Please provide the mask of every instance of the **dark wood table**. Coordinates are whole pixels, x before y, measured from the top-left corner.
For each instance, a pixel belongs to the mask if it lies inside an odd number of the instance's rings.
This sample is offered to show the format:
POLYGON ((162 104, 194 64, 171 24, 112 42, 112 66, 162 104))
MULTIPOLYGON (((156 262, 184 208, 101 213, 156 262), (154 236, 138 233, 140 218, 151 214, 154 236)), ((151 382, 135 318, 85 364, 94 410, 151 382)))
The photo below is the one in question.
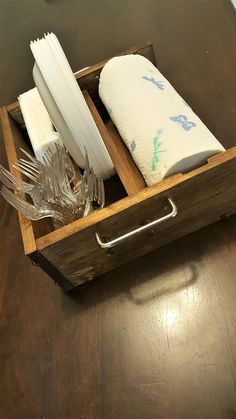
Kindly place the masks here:
MULTIPOLYGON (((203 229, 83 286, 70 295, 66 295, 40 270, 32 265, 23 253, 16 212, 0 199, 0 419, 141 419, 172 418, 195 419, 236 418, 236 216, 203 229)), ((81 2, 60 2, 48 1, 31 8, 30 3, 24 0, 20 3, 24 12, 27 8, 32 18, 25 22, 24 33, 28 30, 30 39, 50 28, 56 32, 71 31, 66 34, 72 39, 74 28, 76 36, 84 37, 90 45, 84 53, 84 59, 94 49, 94 62, 148 38, 154 43, 160 68, 217 137, 228 147, 236 144, 236 48, 236 15, 232 5, 226 1, 175 0, 171 1, 121 1, 81 2), (33 29, 36 17, 43 23, 33 29), (103 28, 104 14, 107 19, 107 32, 103 28), (86 37, 87 30, 93 27, 95 32, 86 37), (68 3, 71 7, 71 21, 68 20, 68 3), (93 47, 96 37, 98 50, 93 47), (77 10, 77 26, 74 15, 77 10)), ((7 80, 3 77, 9 54, 4 49, 0 74, 4 98, 16 95, 27 85, 20 62, 18 71, 7 80)), ((13 19, 20 20, 19 26, 14 26, 14 36, 9 34, 10 11, 7 15, 7 4, 17 5, 18 1, 6 2, 2 0, 4 39, 9 35, 6 47, 19 48, 18 42, 23 36, 21 8, 17 7, 13 19)), ((1 143, 1 163, 6 158, 1 143)))

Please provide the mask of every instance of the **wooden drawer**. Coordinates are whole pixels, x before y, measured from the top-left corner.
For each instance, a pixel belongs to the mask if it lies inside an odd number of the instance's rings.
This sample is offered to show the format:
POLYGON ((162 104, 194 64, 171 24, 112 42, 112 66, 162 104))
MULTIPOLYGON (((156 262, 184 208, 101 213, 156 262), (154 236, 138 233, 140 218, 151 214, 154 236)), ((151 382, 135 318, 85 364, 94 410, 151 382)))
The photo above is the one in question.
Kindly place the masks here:
MULTIPOLYGON (((77 75, 80 86, 86 90, 84 94, 93 116, 114 163, 118 176, 105 183, 108 199, 111 203, 103 209, 55 231, 48 220, 32 222, 19 215, 25 253, 67 291, 80 284, 131 260, 218 220, 224 215, 236 213, 236 147, 213 157, 204 165, 188 173, 175 175, 151 187, 146 187, 143 179, 99 100, 97 89, 99 73, 106 62, 102 62, 77 75)), ((1 118, 3 135, 10 166, 17 158, 18 146, 23 145, 26 149, 24 123, 17 103, 1 109, 1 118)), ((144 47, 128 49, 125 53, 141 53, 155 62, 151 44, 147 43, 144 47)), ((12 174, 20 175, 11 167, 12 174)))

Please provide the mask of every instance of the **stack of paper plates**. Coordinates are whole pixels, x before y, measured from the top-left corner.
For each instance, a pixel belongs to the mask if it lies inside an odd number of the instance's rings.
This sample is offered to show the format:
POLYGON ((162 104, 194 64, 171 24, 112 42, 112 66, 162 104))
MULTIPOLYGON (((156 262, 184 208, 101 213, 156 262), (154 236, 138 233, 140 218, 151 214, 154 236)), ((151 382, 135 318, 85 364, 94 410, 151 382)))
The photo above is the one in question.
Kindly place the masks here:
POLYGON ((52 33, 44 36, 44 38, 31 43, 31 49, 36 61, 33 73, 35 82, 40 94, 56 128, 61 135, 62 140, 69 151, 71 155, 79 166, 83 167, 85 151, 86 149, 92 166, 96 175, 104 179, 110 177, 114 172, 114 167, 98 130, 80 89, 71 69, 66 57, 56 36, 52 33))

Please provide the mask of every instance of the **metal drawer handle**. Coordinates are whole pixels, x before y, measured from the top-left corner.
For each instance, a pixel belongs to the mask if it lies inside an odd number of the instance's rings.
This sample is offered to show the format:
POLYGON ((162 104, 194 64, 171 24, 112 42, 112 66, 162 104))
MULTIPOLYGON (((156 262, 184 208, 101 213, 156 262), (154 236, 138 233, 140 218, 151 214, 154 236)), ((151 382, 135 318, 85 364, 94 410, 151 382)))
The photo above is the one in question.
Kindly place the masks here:
POLYGON ((168 201, 171 207, 171 212, 168 214, 149 223, 145 225, 131 231, 115 239, 108 242, 103 241, 98 233, 94 233, 98 244, 101 248, 106 249, 112 248, 126 239, 137 234, 154 226, 170 219, 176 216, 178 212, 177 206, 175 204, 172 198, 168 197, 168 201))

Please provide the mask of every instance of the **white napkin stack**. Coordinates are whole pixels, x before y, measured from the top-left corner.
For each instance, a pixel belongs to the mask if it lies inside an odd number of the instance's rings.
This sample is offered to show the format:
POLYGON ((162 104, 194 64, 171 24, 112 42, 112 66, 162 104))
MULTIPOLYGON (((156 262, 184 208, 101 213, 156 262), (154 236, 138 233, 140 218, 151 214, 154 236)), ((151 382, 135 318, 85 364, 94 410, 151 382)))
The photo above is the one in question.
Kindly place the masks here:
POLYGON ((42 156, 49 146, 56 142, 60 142, 58 132, 55 131, 47 111, 42 101, 37 88, 33 88, 25 93, 21 94, 18 99, 25 123, 28 133, 35 155, 38 160, 43 161, 42 156))
POLYGON ((68 144, 70 148, 70 152, 72 156, 76 156, 76 161, 79 167, 84 168, 84 157, 82 153, 78 147, 70 130, 65 121, 56 104, 38 67, 35 62, 33 69, 33 77, 38 90, 42 100, 47 108, 48 112, 53 123, 60 135, 62 142, 66 145, 68 144))
POLYGON ((138 55, 127 55, 111 59, 104 67, 100 75, 99 94, 122 138, 129 149, 147 184, 151 185, 170 175, 180 172, 185 172, 205 162, 207 158, 217 153, 224 151, 224 148, 167 80, 151 62, 142 56, 138 55))
MULTIPOLYGON (((47 89, 47 93, 42 95, 44 98, 44 102, 50 114, 54 113, 53 121, 60 134, 59 120, 63 122, 70 135, 61 135, 62 140, 72 156, 79 166, 81 166, 81 153, 84 157, 86 148, 88 154, 90 163, 93 168, 96 175, 104 179, 110 177, 114 172, 113 164, 84 98, 60 44, 56 36, 52 33, 44 36, 44 38, 31 43, 31 49, 38 67, 35 72, 40 72, 40 78, 35 77, 36 84, 39 78, 43 79, 47 89), (54 112, 51 111, 54 106, 54 112), (49 106, 46 104, 50 102, 49 106)), ((42 83, 39 83, 39 90, 42 90, 42 83)))

